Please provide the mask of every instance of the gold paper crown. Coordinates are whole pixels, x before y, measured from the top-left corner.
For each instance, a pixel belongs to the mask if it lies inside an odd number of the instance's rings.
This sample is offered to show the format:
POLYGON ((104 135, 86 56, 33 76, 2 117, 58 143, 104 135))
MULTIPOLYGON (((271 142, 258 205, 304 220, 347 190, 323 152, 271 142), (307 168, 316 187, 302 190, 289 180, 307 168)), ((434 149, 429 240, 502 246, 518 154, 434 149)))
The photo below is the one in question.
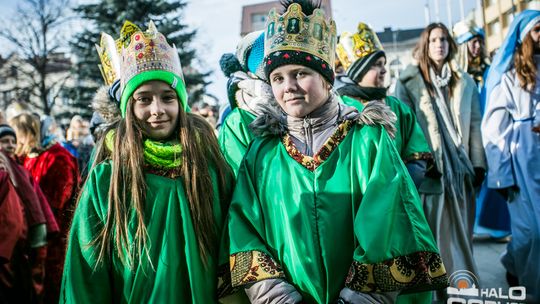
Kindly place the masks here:
POLYGON ((357 60, 361 59, 374 52, 384 50, 376 34, 367 24, 360 22, 358 25, 356 33, 352 34, 344 31, 340 37, 340 40, 336 48, 337 57, 346 71, 357 60))
POLYGON ((120 38, 115 41, 108 33, 101 33, 100 45, 95 44, 101 63, 99 67, 106 85, 111 85, 118 79, 120 79, 121 71, 120 65, 121 59, 120 57, 122 48, 127 45, 126 42, 129 42, 132 35, 136 32, 141 31, 137 26, 129 21, 126 21, 122 27, 120 38))
POLYGON ((289 6, 287 10, 283 15, 279 15, 274 7, 269 13, 266 24, 265 43, 265 56, 277 51, 292 50, 300 51, 314 55, 322 59, 332 66, 335 60, 336 30, 336 26, 333 20, 326 20, 324 11, 321 9, 315 9, 312 15, 306 16, 302 11, 301 7, 298 3, 294 3, 289 6))
POLYGON ((161 71, 167 71, 177 75, 184 81, 180 60, 176 47, 168 44, 164 35, 158 32, 153 22, 150 21, 148 28, 145 32, 139 30, 132 34, 129 41, 125 39, 122 50, 121 63, 121 75, 120 79, 122 88, 136 75, 146 71, 160 70, 161 71))
POLYGON ((144 71, 161 70, 171 72, 179 76, 184 80, 181 66, 177 50, 175 46, 170 46, 163 35, 157 31, 154 23, 150 21, 148 28, 144 33, 139 27, 127 20, 122 27, 121 31, 120 38, 115 41, 110 35, 102 32, 100 46, 96 46, 101 62, 100 69, 106 84, 111 85, 115 80, 120 79, 122 88, 124 88, 126 83, 136 75, 144 71))

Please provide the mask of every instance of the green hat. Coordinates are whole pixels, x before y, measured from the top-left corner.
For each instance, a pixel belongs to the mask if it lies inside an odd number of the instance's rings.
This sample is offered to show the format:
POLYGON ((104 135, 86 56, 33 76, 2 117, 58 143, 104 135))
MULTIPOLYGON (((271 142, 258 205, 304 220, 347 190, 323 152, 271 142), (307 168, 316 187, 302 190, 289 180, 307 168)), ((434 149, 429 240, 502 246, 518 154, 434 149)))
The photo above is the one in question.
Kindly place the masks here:
POLYGON ((164 82, 171 86, 176 92, 178 96, 181 107, 187 112, 191 112, 187 102, 188 98, 186 88, 183 80, 177 75, 171 72, 162 70, 153 70, 151 71, 146 71, 135 75, 127 82, 123 90, 120 105, 121 113, 125 118, 125 114, 128 100, 132 96, 136 89, 146 82, 154 80, 159 80, 164 82))

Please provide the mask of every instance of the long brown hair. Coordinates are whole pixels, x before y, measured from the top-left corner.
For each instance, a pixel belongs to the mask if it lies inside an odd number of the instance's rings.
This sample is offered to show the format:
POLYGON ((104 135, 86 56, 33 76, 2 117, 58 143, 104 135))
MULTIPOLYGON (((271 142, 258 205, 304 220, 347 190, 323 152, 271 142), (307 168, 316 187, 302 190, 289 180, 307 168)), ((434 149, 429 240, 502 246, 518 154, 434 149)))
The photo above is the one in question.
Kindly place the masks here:
POLYGON ((18 140, 18 144, 15 153, 18 157, 23 157, 33 152, 38 152, 38 153, 42 151, 40 129, 40 122, 33 114, 27 113, 22 113, 12 118, 9 122, 16 132, 18 140))
POLYGON ((514 58, 514 63, 517 75, 520 82, 520 86, 524 89, 530 91, 534 88, 536 84, 537 68, 534 58, 534 54, 535 50, 534 42, 530 34, 527 34, 525 38, 521 44, 517 46, 517 49, 514 58))
MULTIPOLYGON (((435 88, 429 72, 431 68, 436 70, 436 64, 429 56, 429 38, 431 31, 437 28, 441 29, 446 37, 449 45, 449 49, 447 57, 445 59, 445 63, 450 63, 457 53, 457 45, 451 36, 447 27, 441 23, 430 23, 421 34, 420 38, 413 52, 414 57, 418 62, 420 71, 427 89, 431 96, 435 96, 435 88)), ((451 95, 459 77, 455 71, 451 69, 452 75, 449 84, 449 94, 451 95)))
MULTIPOLYGON (((143 134, 133 114, 133 98, 129 99, 127 107, 126 117, 116 122, 110 129, 115 131, 113 150, 111 151, 105 146, 106 136, 101 139, 97 149, 94 164, 110 158, 113 164, 108 197, 109 202, 106 223, 92 244, 99 247, 98 262, 103 262, 113 247, 123 264, 132 267, 135 259, 141 259, 144 250, 151 265, 148 253, 148 239, 144 216, 144 204, 147 190, 144 177, 143 134), (128 232, 131 210, 135 210, 136 228, 133 247, 131 251, 128 232), (128 256, 125 255, 124 250, 128 251, 128 256)), ((213 208, 214 202, 213 180, 210 167, 215 168, 220 202, 228 202, 230 198, 227 185, 232 179, 232 171, 222 156, 213 129, 203 118, 180 109, 178 117, 178 138, 183 148, 181 174, 195 232, 201 257, 205 266, 209 256, 216 256, 218 242, 217 227, 214 218, 213 208)), ((222 204, 222 213, 226 212, 227 205, 222 204)))

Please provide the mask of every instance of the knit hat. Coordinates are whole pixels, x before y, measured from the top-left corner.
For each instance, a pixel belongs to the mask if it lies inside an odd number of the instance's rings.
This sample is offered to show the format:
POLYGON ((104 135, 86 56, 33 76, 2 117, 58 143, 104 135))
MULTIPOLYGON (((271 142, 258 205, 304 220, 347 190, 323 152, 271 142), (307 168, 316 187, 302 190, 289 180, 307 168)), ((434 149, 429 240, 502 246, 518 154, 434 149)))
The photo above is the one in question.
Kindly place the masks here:
POLYGON ((360 22, 357 27, 357 32, 353 34, 346 32, 342 33, 340 37, 339 42, 336 48, 337 57, 343 66, 348 77, 358 83, 369 70, 376 60, 385 55, 383 48, 376 34, 367 24, 360 22))
POLYGON ((264 73, 263 58, 264 60, 264 31, 262 31, 257 38, 253 43, 253 45, 247 59, 247 66, 249 71, 254 74, 261 79, 264 79, 265 74, 264 73))
POLYGON ((310 1, 289 0, 283 3, 287 6, 284 14, 279 15, 274 7, 270 12, 266 24, 265 40, 264 45, 265 49, 264 66, 265 76, 268 80, 271 72, 280 66, 294 64, 305 66, 317 71, 331 84, 333 84, 335 75, 333 70, 335 58, 336 30, 335 22, 331 20, 326 20, 324 11, 310 1))
POLYGON ((256 31, 248 34, 242 38, 237 47, 236 52, 236 56, 244 71, 246 72, 248 71, 254 74, 259 78, 264 79, 264 69, 262 63, 264 55, 264 31, 256 31))
POLYGON ((234 54, 230 53, 226 53, 221 56, 221 57, 219 61, 220 67, 225 77, 230 77, 233 73, 244 70, 243 69, 243 68, 234 54))
POLYGON ((1 124, 0 127, 0 138, 10 135, 16 138, 16 134, 13 128, 10 126, 6 124, 1 124))

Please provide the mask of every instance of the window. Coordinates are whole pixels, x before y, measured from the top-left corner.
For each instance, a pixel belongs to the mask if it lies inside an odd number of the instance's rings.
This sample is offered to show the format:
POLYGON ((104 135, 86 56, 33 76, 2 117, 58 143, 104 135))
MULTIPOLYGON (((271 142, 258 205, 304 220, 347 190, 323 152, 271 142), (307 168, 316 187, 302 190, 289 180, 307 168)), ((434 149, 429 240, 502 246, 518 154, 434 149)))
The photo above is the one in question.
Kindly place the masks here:
POLYGON ((266 22, 267 14, 259 13, 255 13, 251 15, 251 19, 252 31, 263 30, 266 22))
POLYGON ((514 19, 514 15, 512 11, 507 11, 509 12, 504 13, 503 18, 503 23, 505 27, 509 26, 513 20, 514 19))
POLYGON ((501 25, 499 21, 497 20, 488 24, 489 34, 492 35, 500 32, 501 30, 501 25))

